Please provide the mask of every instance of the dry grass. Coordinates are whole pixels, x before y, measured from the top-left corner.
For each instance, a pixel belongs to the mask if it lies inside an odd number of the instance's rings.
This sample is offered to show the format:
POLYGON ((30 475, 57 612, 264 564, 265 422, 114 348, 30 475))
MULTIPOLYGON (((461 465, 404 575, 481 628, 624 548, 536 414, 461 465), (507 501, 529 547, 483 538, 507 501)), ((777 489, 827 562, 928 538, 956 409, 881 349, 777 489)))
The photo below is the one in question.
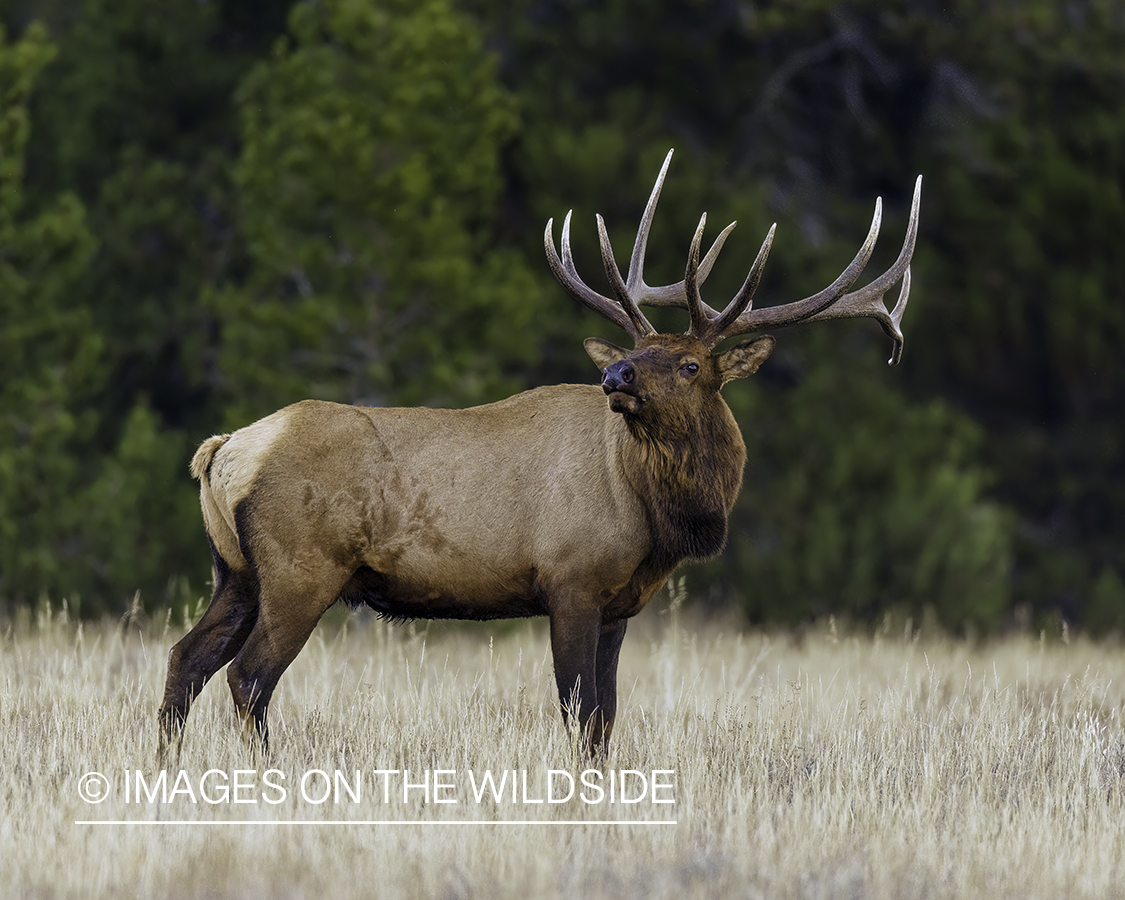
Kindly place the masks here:
MULTIPOLYGON (((5 897, 513 897, 566 895, 589 897, 1113 897, 1125 882, 1122 709, 1125 704, 1125 656, 1117 645, 1017 637, 978 646, 927 636, 838 637, 827 627, 798 639, 695 623, 690 627, 650 610, 631 627, 620 664, 623 704, 607 769, 675 769, 675 805, 473 803, 466 773, 526 768, 533 798, 546 769, 581 769, 556 712, 545 632, 540 623, 486 628, 389 626, 365 617, 324 624, 282 681, 271 712, 275 754, 268 763, 285 773, 289 797, 281 804, 193 804, 182 794, 167 803, 125 803, 121 793, 126 769, 154 779, 155 718, 169 649, 183 627, 73 624, 54 617, 8 625, 0 640, 0 888, 5 897), (419 791, 384 805, 375 769, 456 770, 459 804, 423 804, 419 791), (296 783, 310 769, 366 772, 362 802, 317 805, 299 798, 296 783), (614 819, 676 819, 677 825, 449 825, 483 819, 567 822, 614 819), (94 769, 113 777, 113 795, 91 806, 78 798, 79 777, 94 769), (259 824, 94 826, 74 824, 83 819, 180 820, 215 823, 250 818, 259 824), (356 820, 399 820, 416 824, 275 824, 356 820)), ((192 713, 180 765, 196 783, 205 771, 254 768, 236 738, 229 696, 221 676, 204 693, 192 713)))

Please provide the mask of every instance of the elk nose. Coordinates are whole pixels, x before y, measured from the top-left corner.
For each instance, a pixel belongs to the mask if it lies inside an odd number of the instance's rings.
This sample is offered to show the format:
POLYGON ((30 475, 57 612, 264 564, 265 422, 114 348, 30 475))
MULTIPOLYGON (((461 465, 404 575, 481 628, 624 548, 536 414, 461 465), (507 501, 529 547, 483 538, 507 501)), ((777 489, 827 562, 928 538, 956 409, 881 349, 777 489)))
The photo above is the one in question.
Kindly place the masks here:
POLYGON ((603 373, 602 386, 606 394, 622 389, 633 382, 635 377, 635 370, 629 362, 623 360, 606 367, 603 373))

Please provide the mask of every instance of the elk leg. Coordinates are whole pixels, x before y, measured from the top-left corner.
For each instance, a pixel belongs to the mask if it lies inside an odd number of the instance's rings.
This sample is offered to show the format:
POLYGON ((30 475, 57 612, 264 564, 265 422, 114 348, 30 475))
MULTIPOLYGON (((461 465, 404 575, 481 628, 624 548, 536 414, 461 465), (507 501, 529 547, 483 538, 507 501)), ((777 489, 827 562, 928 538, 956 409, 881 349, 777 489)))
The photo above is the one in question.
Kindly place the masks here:
POLYGON ((252 571, 233 572, 217 557, 215 569, 216 586, 209 606, 199 621, 170 651, 164 696, 159 715, 159 737, 157 765, 163 767, 168 759, 170 749, 174 745, 178 756, 182 742, 183 728, 192 703, 212 676, 239 652, 254 627, 258 614, 258 581, 252 571))
POLYGON ((270 592, 263 586, 261 610, 251 633, 227 670, 228 683, 242 724, 244 740, 252 747, 258 742, 264 752, 268 745, 267 716, 270 699, 283 673, 304 646, 322 615, 335 600, 347 578, 337 581, 331 579, 332 590, 316 589, 314 595, 270 592))
POLYGON ((562 715, 565 723, 570 726, 572 715, 593 750, 593 736, 591 718, 598 704, 597 677, 597 657, 599 633, 601 629, 600 614, 597 610, 580 613, 550 613, 551 648, 562 715))
POLYGON ((604 755, 607 750, 615 719, 617 703, 616 681, 620 650, 626 630, 627 620, 623 619, 602 627, 598 642, 596 659, 597 695, 598 706, 591 738, 591 748, 599 755, 604 755))

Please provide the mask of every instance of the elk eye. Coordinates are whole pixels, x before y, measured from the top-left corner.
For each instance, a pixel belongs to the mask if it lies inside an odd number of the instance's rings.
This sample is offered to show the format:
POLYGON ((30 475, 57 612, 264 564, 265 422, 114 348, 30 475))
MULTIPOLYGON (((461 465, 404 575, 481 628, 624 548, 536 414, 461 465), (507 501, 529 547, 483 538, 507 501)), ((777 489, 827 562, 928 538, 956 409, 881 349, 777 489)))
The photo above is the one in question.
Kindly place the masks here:
POLYGON ((693 362, 685 364, 681 368, 681 372, 685 373, 688 377, 694 376, 699 372, 699 365, 693 362))

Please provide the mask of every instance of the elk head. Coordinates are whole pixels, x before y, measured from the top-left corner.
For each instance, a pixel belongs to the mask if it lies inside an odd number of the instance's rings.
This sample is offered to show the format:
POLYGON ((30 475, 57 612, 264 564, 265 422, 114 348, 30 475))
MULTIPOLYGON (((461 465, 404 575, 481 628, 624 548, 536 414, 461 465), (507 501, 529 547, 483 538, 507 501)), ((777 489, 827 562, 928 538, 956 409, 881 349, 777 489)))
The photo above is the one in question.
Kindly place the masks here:
POLYGON ((602 216, 597 217, 603 265, 616 300, 608 298, 587 287, 575 269, 570 244, 570 211, 562 224, 561 259, 554 246, 552 219, 548 221, 544 235, 547 258, 557 280, 576 299, 623 328, 633 339, 636 347, 631 351, 594 337, 584 342, 588 353, 603 372, 602 384, 612 409, 635 423, 693 415, 701 400, 679 403, 691 397, 715 396, 724 382, 752 375, 773 350, 774 339, 766 335, 714 354, 715 345, 733 336, 821 320, 850 317, 874 317, 894 343, 889 364, 900 361, 903 343, 900 323, 910 292, 910 263, 916 239, 922 176, 916 181, 909 224, 900 256, 888 270, 859 291, 847 292, 863 270, 875 246, 881 222, 881 198, 877 200, 868 236, 853 260, 830 285, 807 299, 757 310, 751 306, 773 241, 776 225, 771 226, 740 290, 720 313, 701 300, 700 290, 735 222, 725 227, 701 261, 700 248, 707 215, 702 216, 691 244, 684 280, 655 288, 644 283, 643 270, 647 241, 657 201, 673 154, 669 150, 650 196, 635 239, 627 277, 622 279, 602 216), (690 327, 684 335, 659 335, 640 310, 640 305, 685 307, 690 315, 690 327), (901 280, 902 285, 896 305, 889 313, 882 300, 884 293, 901 280))

